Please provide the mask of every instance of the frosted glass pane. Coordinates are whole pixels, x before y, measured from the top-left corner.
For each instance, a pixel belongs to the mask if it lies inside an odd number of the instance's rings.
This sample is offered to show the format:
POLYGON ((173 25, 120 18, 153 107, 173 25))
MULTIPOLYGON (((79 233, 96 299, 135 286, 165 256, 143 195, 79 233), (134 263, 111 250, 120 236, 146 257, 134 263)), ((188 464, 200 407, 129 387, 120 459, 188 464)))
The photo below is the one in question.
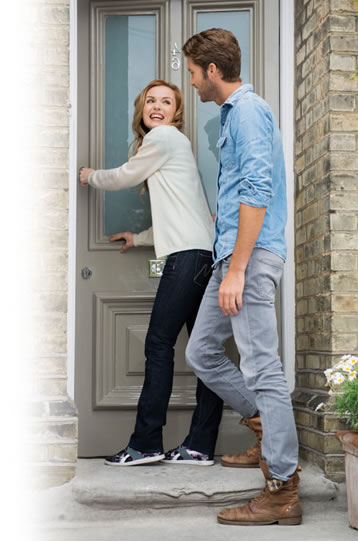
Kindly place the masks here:
MULTIPOLYGON (((216 180, 218 168, 218 149, 215 147, 219 136, 219 107, 213 102, 202 103, 197 95, 197 134, 198 166, 211 211, 214 215, 216 207, 216 180)), ((212 28, 223 28, 232 32, 238 40, 241 50, 242 55, 241 76, 243 83, 249 83, 251 78, 250 71, 250 11, 246 10, 240 11, 219 11, 197 14, 197 32, 212 28)))
MULTIPOLYGON (((136 96, 150 81, 156 78, 156 16, 107 16, 105 27, 105 168, 111 168, 116 167, 128 160, 128 148, 133 138, 131 126, 134 108, 133 104, 136 96)), ((117 232, 130 231, 137 233, 151 226, 150 205, 148 194, 142 197, 138 197, 138 188, 124 190, 117 192, 105 192, 104 205, 104 231, 106 236, 117 232)))

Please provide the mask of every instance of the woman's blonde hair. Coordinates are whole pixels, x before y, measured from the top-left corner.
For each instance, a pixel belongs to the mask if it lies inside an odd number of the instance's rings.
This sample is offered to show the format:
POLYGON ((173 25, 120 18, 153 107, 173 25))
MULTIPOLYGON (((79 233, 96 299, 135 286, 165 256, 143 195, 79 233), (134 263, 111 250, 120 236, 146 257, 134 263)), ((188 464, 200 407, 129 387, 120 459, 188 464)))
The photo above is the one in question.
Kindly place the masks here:
POLYGON ((135 107, 132 125, 132 129, 134 134, 134 139, 131 144, 132 148, 132 155, 135 155, 142 144, 144 136, 150 131, 143 123, 143 112, 146 96, 149 90, 154 87, 165 86, 171 89, 175 93, 176 109, 174 117, 170 125, 174 126, 180 130, 183 126, 184 122, 184 101, 182 92, 176 85, 160 79, 157 79, 150 82, 140 93, 135 100, 134 105, 135 107))

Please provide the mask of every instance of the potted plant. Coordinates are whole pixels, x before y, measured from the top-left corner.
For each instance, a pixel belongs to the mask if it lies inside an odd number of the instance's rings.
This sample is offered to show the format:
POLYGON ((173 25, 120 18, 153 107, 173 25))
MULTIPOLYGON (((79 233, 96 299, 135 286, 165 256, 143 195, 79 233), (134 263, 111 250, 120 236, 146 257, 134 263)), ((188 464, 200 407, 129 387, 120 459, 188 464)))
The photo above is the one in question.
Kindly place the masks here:
MULTIPOLYGON (((341 443, 345 456, 345 466, 347 490, 348 510, 349 523, 353 528, 358 529, 358 432, 358 357, 350 355, 345 355, 331 368, 324 371, 330 391, 329 392, 331 398, 328 404, 328 408, 334 410, 340 417, 344 417, 347 424, 351 429, 337 432, 336 437, 341 443)), ((315 409, 318 410, 327 406, 322 403, 315 409)))

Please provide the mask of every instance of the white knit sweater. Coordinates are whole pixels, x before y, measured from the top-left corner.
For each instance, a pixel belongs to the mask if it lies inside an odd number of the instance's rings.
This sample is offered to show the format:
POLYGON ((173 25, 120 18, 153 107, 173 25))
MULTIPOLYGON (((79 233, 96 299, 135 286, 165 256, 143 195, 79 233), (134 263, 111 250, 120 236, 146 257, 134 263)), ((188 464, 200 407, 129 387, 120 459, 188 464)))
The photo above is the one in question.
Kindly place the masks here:
POLYGON ((154 244, 155 251, 158 258, 183 250, 198 249, 212 250, 214 231, 213 223, 198 172, 196 164, 188 138, 173 126, 162 125, 152 129, 144 138, 143 142, 136 155, 130 158, 128 162, 117 168, 104 170, 96 170, 89 175, 89 184, 97 189, 116 190, 137 186, 147 179, 150 197, 153 228, 134 236, 134 245, 145 245, 154 244))

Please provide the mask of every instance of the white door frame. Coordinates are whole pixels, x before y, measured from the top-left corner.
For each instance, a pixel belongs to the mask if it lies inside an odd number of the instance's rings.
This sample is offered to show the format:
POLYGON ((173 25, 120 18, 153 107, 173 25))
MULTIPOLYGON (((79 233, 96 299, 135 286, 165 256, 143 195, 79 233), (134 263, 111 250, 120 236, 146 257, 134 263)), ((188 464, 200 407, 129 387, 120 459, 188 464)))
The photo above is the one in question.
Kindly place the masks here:
MULTIPOLYGON (((294 0, 285 0, 280 2, 280 127, 283 139, 286 167, 287 183, 288 217, 286 232, 288 250, 287 259, 281 284, 282 358, 290 390, 293 391, 295 384, 295 277, 294 254, 294 175, 293 171, 294 109, 294 0)), ((75 359, 75 337, 76 261, 76 219, 78 180, 77 169, 77 67, 77 0, 70 0, 70 128, 69 151, 69 200, 68 293, 67 344, 67 389, 69 397, 74 398, 75 359)))
POLYGON ((78 185, 77 158, 77 121, 78 107, 77 100, 77 72, 78 68, 77 55, 78 32, 77 31, 77 0, 70 0, 70 53, 69 57, 70 75, 70 126, 69 149, 69 217, 68 276, 68 306, 67 329, 67 392, 70 398, 74 399, 75 384, 75 350, 76 284, 76 240, 77 218, 77 195, 78 185))
POLYGON ((281 282, 281 355, 290 391, 295 389, 295 339, 296 331, 295 308, 295 261, 294 257, 295 247, 294 212, 294 80, 294 0, 280 0, 280 128, 282 136, 286 171, 287 197, 287 224, 286 228, 287 258, 281 282))

